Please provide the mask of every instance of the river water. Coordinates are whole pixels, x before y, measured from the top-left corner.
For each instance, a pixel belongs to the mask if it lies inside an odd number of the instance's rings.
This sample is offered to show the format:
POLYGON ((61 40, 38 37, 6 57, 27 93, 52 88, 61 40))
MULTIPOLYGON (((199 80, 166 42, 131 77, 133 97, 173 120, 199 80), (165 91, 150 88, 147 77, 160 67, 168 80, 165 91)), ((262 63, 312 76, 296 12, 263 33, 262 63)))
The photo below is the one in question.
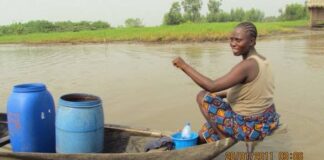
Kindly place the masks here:
MULTIPOLYGON (((159 44, 86 44, 72 45, 68 44, 46 45, 0 45, 0 111, 5 113, 7 100, 13 85, 21 83, 38 82, 45 83, 52 94, 56 102, 61 95, 78 92, 94 94, 100 96, 103 102, 106 123, 111 123, 164 130, 175 131, 183 127, 186 122, 190 122, 194 130, 198 130, 204 121, 195 101, 196 95, 201 89, 181 71, 173 67, 171 63, 172 59, 177 56, 183 57, 186 61, 203 74, 214 79, 228 72, 242 58, 233 56, 227 42, 214 42, 212 43, 159 44)), ((305 159, 321 159, 324 155, 322 151, 324 147, 324 105, 324 31, 306 31, 301 34, 269 37, 258 40, 256 48, 259 53, 264 55, 271 61, 275 75, 276 85, 275 100, 277 109, 281 116, 281 120, 287 127, 288 133, 274 135, 266 139, 256 147, 256 151, 273 152, 276 159, 279 152, 302 152, 305 159)), ((227 151, 245 151, 244 143, 240 143, 227 151)), ((217 159, 225 159, 223 154, 217 159)))

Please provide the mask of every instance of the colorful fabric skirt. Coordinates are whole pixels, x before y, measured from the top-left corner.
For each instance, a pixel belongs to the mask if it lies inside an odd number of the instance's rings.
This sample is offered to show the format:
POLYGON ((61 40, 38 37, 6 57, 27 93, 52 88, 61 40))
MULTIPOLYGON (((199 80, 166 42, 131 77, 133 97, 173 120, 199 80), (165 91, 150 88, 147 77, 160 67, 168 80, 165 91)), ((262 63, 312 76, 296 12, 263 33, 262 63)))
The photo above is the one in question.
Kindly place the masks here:
POLYGON ((255 141, 262 140, 266 135, 270 135, 274 129, 278 128, 279 120, 279 116, 276 112, 274 107, 269 107, 267 110, 260 114, 251 116, 243 116, 235 113, 227 102, 223 101, 223 99, 217 96, 213 92, 205 95, 202 108, 205 112, 210 120, 210 123, 207 122, 203 125, 200 134, 207 142, 211 142, 219 140, 220 138, 211 126, 212 122, 222 134, 228 137, 231 137, 237 140, 242 141, 255 141))

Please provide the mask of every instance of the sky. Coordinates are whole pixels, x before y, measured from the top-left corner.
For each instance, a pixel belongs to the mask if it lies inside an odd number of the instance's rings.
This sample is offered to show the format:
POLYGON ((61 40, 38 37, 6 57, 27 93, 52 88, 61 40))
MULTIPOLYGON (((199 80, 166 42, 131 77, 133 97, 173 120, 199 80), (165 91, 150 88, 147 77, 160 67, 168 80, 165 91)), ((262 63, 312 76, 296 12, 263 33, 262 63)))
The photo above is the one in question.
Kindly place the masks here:
MULTIPOLYGON (((128 18, 140 18, 145 26, 153 26, 160 25, 162 22, 164 14, 168 12, 173 2, 180 2, 183 0, 0 0, 0 25, 6 25, 21 22, 27 22, 31 20, 46 20, 54 22, 57 21, 65 21, 69 20, 74 22, 81 21, 95 21, 99 20, 107 22, 113 26, 118 27, 116 26, 124 25, 125 20, 128 18)), ((244 9, 256 8, 262 10, 266 16, 278 16, 279 14, 278 10, 283 8, 288 4, 295 3, 304 4, 306 0, 222 0, 221 9, 228 12, 233 8, 241 7, 244 9)), ((208 10, 207 7, 208 0, 202 0, 203 2, 202 14, 206 14, 208 10)))

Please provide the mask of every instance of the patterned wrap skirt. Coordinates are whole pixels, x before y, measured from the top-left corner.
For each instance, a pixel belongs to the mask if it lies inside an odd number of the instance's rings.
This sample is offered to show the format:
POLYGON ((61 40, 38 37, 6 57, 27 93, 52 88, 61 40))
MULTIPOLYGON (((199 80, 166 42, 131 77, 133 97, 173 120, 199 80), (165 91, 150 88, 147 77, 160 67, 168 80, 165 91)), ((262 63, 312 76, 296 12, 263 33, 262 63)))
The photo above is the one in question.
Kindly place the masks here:
MULTIPOLYGON (((246 116, 240 115, 234 112, 228 103, 224 101, 214 93, 209 93, 204 96, 202 107, 208 113, 208 117, 211 121, 217 128, 221 132, 227 137, 231 137, 237 140, 242 141, 256 141, 263 140, 264 137, 271 134, 273 130, 277 128, 279 124, 279 116, 275 110, 273 106, 268 108, 267 110, 262 113, 256 115, 250 116, 246 116)), ((200 134, 207 142, 211 142, 219 140, 220 138, 207 121, 202 127, 200 134)))

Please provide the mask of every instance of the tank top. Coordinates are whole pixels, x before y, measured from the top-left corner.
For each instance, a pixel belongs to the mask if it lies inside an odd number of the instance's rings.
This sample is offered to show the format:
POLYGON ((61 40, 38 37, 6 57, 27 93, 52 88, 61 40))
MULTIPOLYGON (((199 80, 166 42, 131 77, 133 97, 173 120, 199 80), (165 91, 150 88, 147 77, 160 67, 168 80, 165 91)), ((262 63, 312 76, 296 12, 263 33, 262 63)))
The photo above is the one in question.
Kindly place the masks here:
POLYGON ((245 116, 249 116, 262 113, 263 112, 274 103, 273 99, 274 95, 274 79, 270 63, 266 60, 262 59, 256 55, 253 55, 247 58, 249 59, 252 58, 256 60, 257 64, 258 64, 259 72, 255 79, 245 84, 238 84, 228 90, 227 99, 234 112, 241 115, 245 116))

